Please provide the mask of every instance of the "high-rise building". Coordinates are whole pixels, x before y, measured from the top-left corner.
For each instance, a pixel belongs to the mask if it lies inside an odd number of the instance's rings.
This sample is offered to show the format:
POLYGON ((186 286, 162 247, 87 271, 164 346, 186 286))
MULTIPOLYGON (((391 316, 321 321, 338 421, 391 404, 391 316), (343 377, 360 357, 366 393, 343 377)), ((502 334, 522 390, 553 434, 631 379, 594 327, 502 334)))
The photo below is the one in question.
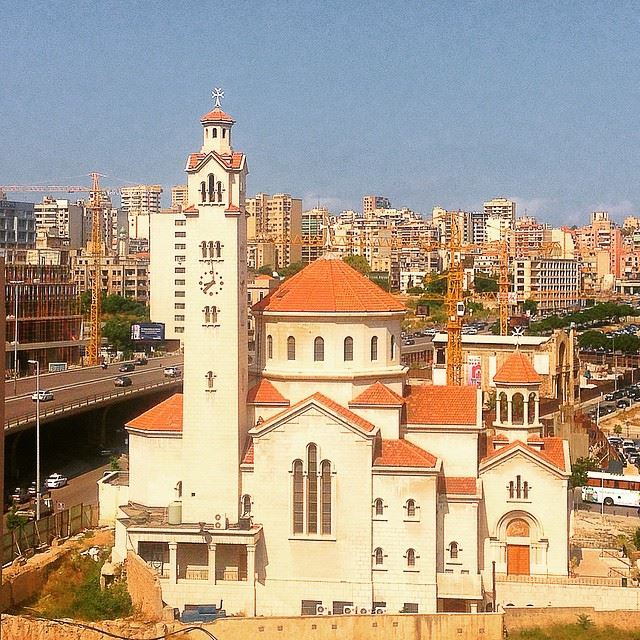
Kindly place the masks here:
POLYGON ((176 185, 171 188, 171 208, 173 209, 180 210, 188 205, 188 190, 187 185, 176 185))
POLYGON ((248 217, 247 228, 249 243, 262 242, 273 243, 275 250, 274 264, 269 266, 279 269, 301 261, 302 257, 301 237, 302 231, 302 200, 287 194, 276 194, 272 196, 264 193, 260 193, 252 198, 247 198, 246 205, 248 217))
POLYGON ((392 207, 389 199, 383 196, 367 195, 362 198, 362 205, 363 217, 367 218, 372 216, 373 212, 379 209, 388 209, 392 207))
POLYGON ((121 206, 127 214, 152 214, 159 213, 160 209, 160 198, 162 191, 161 185, 141 185, 120 188, 121 198, 121 206))
POLYGON ((33 203, 9 201, 5 199, 0 199, 0 256, 4 257, 7 263, 17 261, 20 255, 25 255, 26 250, 35 248, 36 228, 33 203))
POLYGON ((81 249, 90 238, 91 220, 82 201, 72 203, 65 199, 56 199, 50 196, 45 196, 41 202, 34 205, 36 229, 46 231, 49 235, 58 236, 65 239, 69 249, 81 249))
MULTIPOLYGON (((506 198, 498 197, 483 203, 483 210, 486 217, 500 220, 500 228, 505 229, 513 229, 515 225, 516 215, 516 203, 506 198)), ((489 223, 488 219, 487 224, 489 223)))
POLYGON ((325 208, 316 208, 302 212, 301 226, 302 248, 302 252, 301 259, 304 264, 308 264, 321 256, 324 251, 324 237, 325 229, 329 234, 328 225, 329 211, 325 208))

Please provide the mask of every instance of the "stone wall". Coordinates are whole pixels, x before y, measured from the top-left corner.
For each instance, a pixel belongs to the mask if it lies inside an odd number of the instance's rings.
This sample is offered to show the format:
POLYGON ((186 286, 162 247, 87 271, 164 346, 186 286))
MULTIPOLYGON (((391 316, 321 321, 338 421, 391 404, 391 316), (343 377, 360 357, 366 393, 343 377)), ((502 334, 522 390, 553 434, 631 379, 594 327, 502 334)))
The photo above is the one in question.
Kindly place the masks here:
POLYGON ((131 598, 133 606, 137 613, 145 619, 158 621, 163 619, 163 605, 160 581, 156 573, 133 551, 129 551, 127 555, 126 565, 127 588, 131 598))
MULTIPOLYGON (((275 618, 226 618, 204 627, 221 640, 282 640, 286 638, 312 638, 316 640, 334 640, 338 638, 357 638, 361 640, 446 640, 502 640, 503 616, 499 614, 427 614, 421 615, 338 616, 287 617, 275 618)), ((188 626, 177 623, 144 623, 128 621, 89 623, 85 626, 77 626, 46 620, 42 620, 2 615, 2 640, 51 640, 105 640, 100 630, 125 637, 133 637, 141 639, 159 637, 188 626)), ((171 636, 177 640, 186 640, 195 634, 188 633, 171 636)))

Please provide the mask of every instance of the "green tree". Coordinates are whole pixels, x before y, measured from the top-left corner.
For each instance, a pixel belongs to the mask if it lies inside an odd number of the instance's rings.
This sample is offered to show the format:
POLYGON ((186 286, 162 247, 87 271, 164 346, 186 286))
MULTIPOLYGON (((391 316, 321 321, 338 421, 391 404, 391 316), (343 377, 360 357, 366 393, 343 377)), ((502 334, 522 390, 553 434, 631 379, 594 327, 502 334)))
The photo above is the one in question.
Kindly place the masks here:
POLYGON ((6 526, 7 530, 11 531, 19 528, 24 525, 28 522, 28 518, 26 517, 16 515, 16 508, 13 506, 7 515, 6 520, 6 526))
POLYGON ((525 313, 529 311, 531 315, 536 315, 538 308, 538 303, 532 299, 528 299, 523 302, 522 308, 525 313))
POLYGON ((496 279, 489 276, 485 274, 478 273, 474 279, 474 285, 476 293, 494 292, 498 292, 498 284, 496 279))
POLYGON ((290 277, 296 274, 303 269, 305 265, 301 262, 297 262, 289 265, 281 269, 279 272, 284 278, 290 277))
POLYGON ((347 255, 342 258, 344 262, 361 273, 365 275, 369 274, 371 272, 371 268, 367 260, 363 256, 357 255, 347 255))
POLYGON ((570 480, 571 487, 585 486, 587 480, 587 472, 599 470, 597 463, 593 460, 589 458, 579 458, 572 464, 572 474, 570 480))
POLYGON ((257 274, 263 275, 267 275, 271 276, 273 273, 273 267, 270 265, 263 265, 257 270, 257 274))
POLYGON ((130 339, 131 321, 123 317, 112 317, 106 321, 102 329, 102 334, 113 347, 118 351, 122 351, 126 354, 130 354, 133 350, 133 344, 130 339))

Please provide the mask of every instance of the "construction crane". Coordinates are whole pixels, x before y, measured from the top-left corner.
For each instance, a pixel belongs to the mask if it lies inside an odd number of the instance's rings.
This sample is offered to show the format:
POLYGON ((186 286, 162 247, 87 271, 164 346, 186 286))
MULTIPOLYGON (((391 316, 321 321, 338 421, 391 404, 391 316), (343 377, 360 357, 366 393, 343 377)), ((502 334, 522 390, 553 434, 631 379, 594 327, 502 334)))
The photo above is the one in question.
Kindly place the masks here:
MULTIPOLYGON (((57 193, 92 193, 93 187, 73 185, 72 186, 66 185, 0 185, 0 192, 8 193, 11 192, 25 193, 32 192, 57 193)), ((120 194, 120 189, 109 188, 101 191, 108 195, 116 195, 120 194)), ((93 177, 94 174, 89 174, 93 177)))
POLYGON ((100 360, 101 336, 101 285, 102 229, 102 192, 99 183, 100 173, 91 173, 92 185, 90 193, 90 201, 88 208, 91 212, 92 225, 91 246, 90 253, 93 259, 94 275, 91 288, 90 333, 87 351, 87 361, 89 365, 98 365, 100 360))
POLYGON ((450 237, 448 245, 449 258, 446 301, 447 311, 447 385, 456 386, 461 386, 463 382, 462 361, 462 341, 461 336, 462 322, 465 310, 465 306, 462 299, 463 279, 463 269, 461 259, 461 232, 457 217, 451 212, 447 212, 450 217, 450 237))
POLYGON ((508 332, 509 306, 509 257, 506 238, 506 234, 504 234, 500 243, 499 264, 499 278, 498 282, 499 298, 499 327, 501 336, 506 336, 508 332))

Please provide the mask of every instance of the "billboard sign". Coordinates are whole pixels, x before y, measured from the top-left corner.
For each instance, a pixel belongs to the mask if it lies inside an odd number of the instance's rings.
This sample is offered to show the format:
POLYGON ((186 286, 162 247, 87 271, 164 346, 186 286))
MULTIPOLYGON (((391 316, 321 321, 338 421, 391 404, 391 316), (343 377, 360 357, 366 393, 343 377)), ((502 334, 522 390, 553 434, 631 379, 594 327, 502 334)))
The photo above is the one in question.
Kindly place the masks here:
POLYGON ((140 323, 132 324, 130 336, 131 340, 135 342, 152 341, 157 342, 165 340, 165 327, 164 323, 150 323, 140 323))
POLYGON ((469 356, 467 361, 468 381, 468 385, 472 386, 481 387, 481 358, 478 356, 469 356))

